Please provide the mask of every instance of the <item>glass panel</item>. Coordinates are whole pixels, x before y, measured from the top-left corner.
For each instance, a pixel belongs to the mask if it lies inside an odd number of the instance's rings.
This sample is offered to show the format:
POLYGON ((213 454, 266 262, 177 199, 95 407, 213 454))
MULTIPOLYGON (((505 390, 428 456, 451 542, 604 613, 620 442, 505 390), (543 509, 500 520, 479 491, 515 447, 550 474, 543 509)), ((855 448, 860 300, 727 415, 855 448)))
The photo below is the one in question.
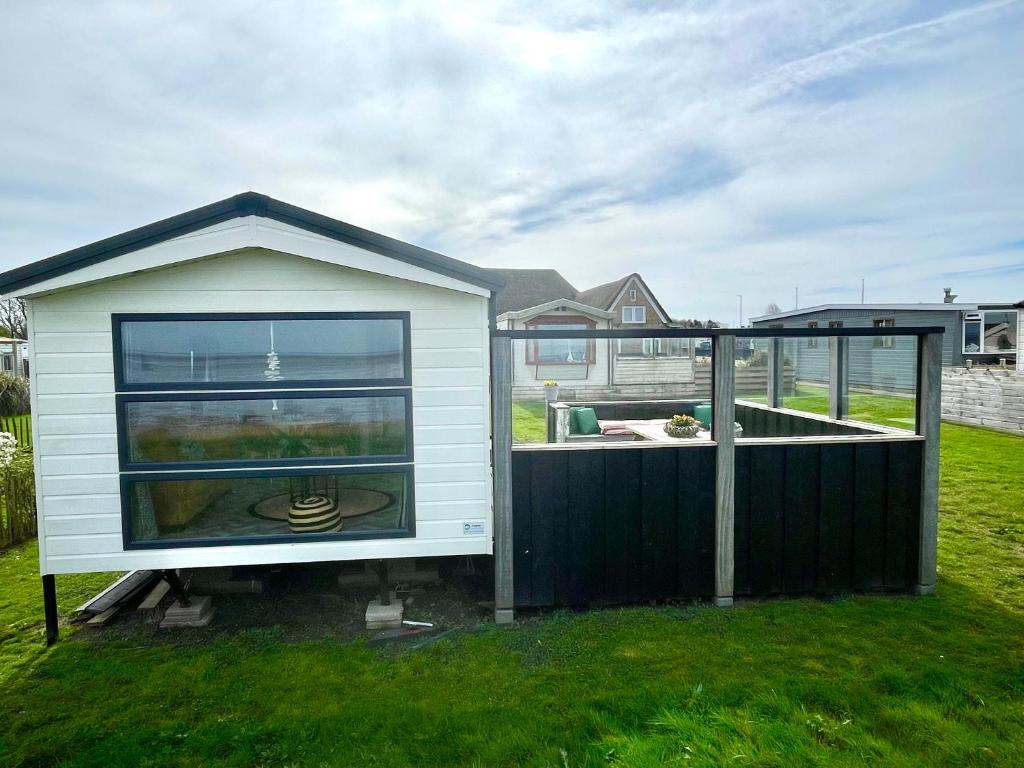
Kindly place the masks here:
POLYGON ((131 514, 133 541, 155 541, 276 536, 301 537, 317 533, 358 533, 400 530, 407 527, 407 472, 333 475, 328 472, 314 476, 272 477, 200 477, 182 480, 132 480, 127 483, 127 499, 131 514))
POLYGON ((1012 352, 1017 349, 1017 318, 1015 312, 984 312, 984 352, 994 354, 1012 352))
POLYGON ((980 321, 965 321, 964 328, 964 352, 971 353, 976 353, 981 351, 981 325, 980 321))
POLYGON ((128 440, 129 461, 133 463, 163 462, 246 461, 332 457, 399 456, 407 454, 405 398, 393 397, 336 397, 308 398, 292 397, 231 400, 132 401, 125 403, 125 424, 128 440))
POLYGON ((848 340, 849 395, 847 419, 913 431, 915 427, 917 359, 917 338, 912 336, 888 336, 884 346, 877 345, 876 337, 853 337, 848 340))
MULTIPOLYGON (((529 351, 528 362, 534 364, 580 364, 594 362, 589 350, 594 344, 586 339, 539 339, 530 341, 526 347, 529 351)), ((529 330, 588 330, 589 326, 585 324, 538 324, 529 326, 529 330)))
MULTIPOLYGON (((675 415, 697 416, 697 406, 708 406, 700 411, 710 420, 711 372, 709 339, 627 339, 597 338, 589 342, 594 364, 587 366, 560 364, 525 365, 526 351, 535 341, 530 339, 513 341, 512 431, 514 443, 574 442, 579 443, 668 439, 662 429, 666 421, 675 415), (547 381, 558 382, 545 387, 547 381)), ((574 340, 564 339, 560 343, 567 344, 574 340)), ((708 439, 703 434, 695 439, 708 439)))
POLYGON ((272 383, 276 381, 305 381, 383 379, 402 379, 404 375, 403 321, 389 319, 338 319, 126 321, 121 324, 124 380, 129 384, 237 383, 272 383))

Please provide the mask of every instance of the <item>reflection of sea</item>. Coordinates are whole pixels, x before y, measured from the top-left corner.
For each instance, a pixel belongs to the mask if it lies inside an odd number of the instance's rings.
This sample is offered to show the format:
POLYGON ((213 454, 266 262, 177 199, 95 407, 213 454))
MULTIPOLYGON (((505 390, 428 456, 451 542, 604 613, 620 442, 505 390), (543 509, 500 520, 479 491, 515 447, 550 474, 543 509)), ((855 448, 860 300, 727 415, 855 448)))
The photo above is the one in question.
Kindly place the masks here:
POLYGON ((358 424, 363 425, 402 421, 404 417, 404 399, 395 397, 342 397, 336 398, 290 398, 234 400, 162 401, 134 403, 128 405, 129 423, 132 430, 154 427, 170 428, 187 425, 197 427, 228 423, 265 424, 296 427, 329 424, 358 424))
MULTIPOLYGON (((266 354, 234 354, 221 352, 214 356, 179 354, 132 353, 127 356, 127 379, 133 383, 189 383, 238 381, 243 382, 265 382, 266 354)), ((291 355, 279 353, 280 363, 279 372, 284 380, 296 381, 402 378, 403 361, 399 350, 394 350, 375 355, 358 354, 348 355, 334 353, 326 354, 291 355)))

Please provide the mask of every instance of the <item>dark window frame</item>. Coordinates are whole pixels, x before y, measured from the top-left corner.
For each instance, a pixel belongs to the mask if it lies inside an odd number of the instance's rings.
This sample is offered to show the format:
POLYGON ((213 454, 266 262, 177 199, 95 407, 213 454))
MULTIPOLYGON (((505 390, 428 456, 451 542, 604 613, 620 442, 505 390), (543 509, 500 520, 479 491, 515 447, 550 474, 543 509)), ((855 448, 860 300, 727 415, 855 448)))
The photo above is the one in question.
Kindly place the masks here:
POLYGON ((345 531, 322 533, 279 534, 230 537, 132 540, 133 525, 129 495, 129 483, 141 481, 157 481, 190 480, 212 478, 243 478, 315 476, 325 474, 322 467, 310 467, 267 469, 248 469, 165 472, 140 472, 120 473, 119 486, 123 546, 125 550, 141 550, 222 546, 246 546, 283 543, 294 544, 357 540, 410 538, 416 536, 415 495, 415 478, 412 464, 383 464, 385 465, 334 467, 330 468, 337 476, 400 473, 405 475, 405 492, 404 496, 406 527, 374 531, 345 531))
POLYGON ((218 312, 211 313, 112 313, 112 329, 115 388, 117 392, 253 390, 358 388, 411 386, 411 341, 409 312, 286 312, 246 313, 218 312), (246 321, 301 320, 398 320, 402 321, 403 347, 403 376, 399 378, 353 379, 284 379, 276 381, 242 381, 135 383, 125 381, 122 332, 121 327, 124 322, 246 321))
POLYGON ((411 347, 410 313, 406 311, 382 311, 378 312, 285 312, 115 313, 111 314, 119 471, 119 486, 122 520, 122 537, 124 550, 260 545, 280 543, 298 544, 331 541, 402 538, 414 538, 416 534, 411 347), (398 393, 406 398, 407 455, 400 457, 335 457, 175 463, 130 463, 128 457, 124 402, 151 401, 281 399, 288 396, 305 398, 394 396, 398 393), (296 380, 229 382, 130 383, 125 381, 121 325, 126 322, 306 320, 394 319, 402 321, 403 377, 380 379, 296 380), (398 473, 406 474, 404 528, 390 530, 232 537, 132 540, 133 525, 127 483, 142 480, 184 480, 211 477, 290 477, 323 475, 327 470, 336 475, 398 473))

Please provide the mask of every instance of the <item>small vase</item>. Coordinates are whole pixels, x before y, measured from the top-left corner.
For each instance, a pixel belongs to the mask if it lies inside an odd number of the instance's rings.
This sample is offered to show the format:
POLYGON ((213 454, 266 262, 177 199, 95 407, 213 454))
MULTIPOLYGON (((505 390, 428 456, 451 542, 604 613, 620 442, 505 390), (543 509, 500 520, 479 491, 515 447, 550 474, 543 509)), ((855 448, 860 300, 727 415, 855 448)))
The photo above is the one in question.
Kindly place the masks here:
POLYGON ((545 389, 546 401, 550 403, 558 401, 559 391, 559 386, 546 386, 545 389))

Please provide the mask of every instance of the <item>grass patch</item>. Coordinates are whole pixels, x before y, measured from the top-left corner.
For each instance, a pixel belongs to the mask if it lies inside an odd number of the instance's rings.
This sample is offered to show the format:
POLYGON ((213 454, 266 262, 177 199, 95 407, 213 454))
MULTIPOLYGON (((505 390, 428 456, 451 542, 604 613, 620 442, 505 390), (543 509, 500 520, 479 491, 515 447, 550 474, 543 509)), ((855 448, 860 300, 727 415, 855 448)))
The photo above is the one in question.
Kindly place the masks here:
POLYGON ((535 401, 513 401, 512 406, 512 423, 513 443, 546 443, 547 437, 545 415, 546 403, 535 401))
MULTIPOLYGON (((87 766, 380 766, 517 765, 1002 766, 1018 766, 1024 737, 1024 527, 1024 439, 979 429, 943 424, 938 594, 928 598, 861 596, 828 601, 790 600, 750 603, 729 610, 672 606, 545 615, 504 630, 484 625, 418 651, 377 653, 360 642, 314 641, 286 642, 272 626, 199 641, 181 639, 142 644, 102 637, 92 643, 72 636, 48 651, 41 650, 41 600, 33 546, 20 546, 0 556, 0 622, 6 630, 3 662, 10 675, 0 699, 0 764, 87 766)), ((96 577, 59 577, 62 612, 99 586, 96 577)))
MULTIPOLYGON (((853 391, 849 394, 847 418, 858 421, 910 430, 914 430, 915 408, 914 398, 874 394, 853 391)), ((784 396, 783 406, 789 409, 822 415, 828 413, 828 387, 800 383, 793 394, 784 396)), ((763 403, 767 401, 766 396, 762 394, 755 395, 743 395, 741 399, 763 403)))

